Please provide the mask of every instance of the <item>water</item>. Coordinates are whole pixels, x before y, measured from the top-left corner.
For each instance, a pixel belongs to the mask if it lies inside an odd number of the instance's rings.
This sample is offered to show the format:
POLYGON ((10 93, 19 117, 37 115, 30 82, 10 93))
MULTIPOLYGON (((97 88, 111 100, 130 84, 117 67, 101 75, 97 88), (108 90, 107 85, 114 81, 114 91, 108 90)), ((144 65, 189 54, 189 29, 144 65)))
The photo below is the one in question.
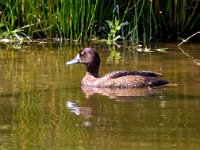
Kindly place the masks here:
POLYGON ((200 149, 200 98, 199 87, 200 81, 199 72, 200 44, 194 44, 183 45, 182 48, 189 58, 178 49, 176 44, 162 44, 158 47, 167 48, 166 52, 157 52, 151 53, 134 51, 130 48, 122 48, 114 51, 110 48, 92 45, 100 54, 102 61, 100 69, 100 75, 116 70, 150 70, 163 73, 165 79, 178 85, 153 89, 143 89, 120 91, 114 91, 106 90, 100 91, 92 89, 81 89, 80 82, 85 72, 85 67, 82 65, 65 66, 65 62, 73 58, 82 46, 72 47, 52 43, 39 45, 38 43, 26 46, 24 46, 18 51, 1 45, 0 58, 0 76, 1 80, 0 89, 0 149, 108 149, 143 149, 200 149))

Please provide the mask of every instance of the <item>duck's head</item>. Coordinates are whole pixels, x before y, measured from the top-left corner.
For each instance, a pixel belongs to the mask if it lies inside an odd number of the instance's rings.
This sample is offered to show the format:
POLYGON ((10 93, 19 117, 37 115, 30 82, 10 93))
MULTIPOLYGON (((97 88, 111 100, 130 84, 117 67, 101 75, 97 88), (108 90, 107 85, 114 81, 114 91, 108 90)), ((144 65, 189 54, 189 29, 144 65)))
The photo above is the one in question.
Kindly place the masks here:
POLYGON ((87 72, 95 76, 96 77, 98 77, 98 71, 100 63, 100 58, 98 54, 94 49, 90 48, 85 48, 81 50, 80 50, 77 55, 73 60, 66 62, 67 66, 68 65, 79 63, 85 64, 87 68, 87 72))

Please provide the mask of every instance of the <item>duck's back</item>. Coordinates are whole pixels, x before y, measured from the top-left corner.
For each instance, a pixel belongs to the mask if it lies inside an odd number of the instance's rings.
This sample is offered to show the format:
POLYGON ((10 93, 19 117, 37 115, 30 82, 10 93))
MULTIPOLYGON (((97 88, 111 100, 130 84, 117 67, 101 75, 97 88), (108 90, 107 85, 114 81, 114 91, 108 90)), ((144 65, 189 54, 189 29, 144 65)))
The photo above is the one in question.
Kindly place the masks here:
POLYGON ((109 73, 105 75, 104 76, 104 77, 113 78, 118 78, 124 76, 132 76, 137 75, 147 77, 162 77, 162 74, 160 73, 148 71, 129 71, 123 70, 125 71, 117 71, 109 73))

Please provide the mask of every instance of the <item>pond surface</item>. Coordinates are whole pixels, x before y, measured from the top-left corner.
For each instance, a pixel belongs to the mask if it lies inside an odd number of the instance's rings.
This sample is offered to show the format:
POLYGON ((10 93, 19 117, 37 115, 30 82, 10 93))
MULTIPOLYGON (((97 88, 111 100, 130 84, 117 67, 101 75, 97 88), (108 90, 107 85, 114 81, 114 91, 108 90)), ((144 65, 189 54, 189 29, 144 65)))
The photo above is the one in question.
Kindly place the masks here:
POLYGON ((162 73, 165 79, 177 85, 162 87, 154 89, 136 89, 133 91, 107 91, 89 90, 81 89, 80 82, 85 73, 85 66, 79 65, 66 66, 65 62, 73 58, 81 47, 87 46, 70 46, 53 44, 33 44, 21 47, 18 51, 1 45, 0 54, 0 76, 1 80, 0 89, 0 149, 89 149, 104 149, 108 150, 137 149, 183 149, 200 149, 200 68, 199 64, 200 54, 200 45, 196 44, 182 45, 183 52, 177 48, 177 44, 160 44, 159 47, 166 48, 166 52, 139 52, 134 50, 130 47, 117 49, 110 48, 100 45, 90 45, 90 47, 95 47, 99 53, 101 58, 100 75, 117 70, 150 70, 162 73), (186 53, 191 57, 186 58, 186 53))

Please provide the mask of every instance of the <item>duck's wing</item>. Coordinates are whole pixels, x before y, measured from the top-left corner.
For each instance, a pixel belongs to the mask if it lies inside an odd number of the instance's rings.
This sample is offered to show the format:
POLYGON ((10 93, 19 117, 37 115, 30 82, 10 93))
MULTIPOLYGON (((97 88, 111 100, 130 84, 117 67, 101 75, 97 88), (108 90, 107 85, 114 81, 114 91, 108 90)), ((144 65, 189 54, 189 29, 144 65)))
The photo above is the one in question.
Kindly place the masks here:
POLYGON ((162 74, 160 73, 148 71, 128 71, 124 70, 126 71, 117 71, 106 74, 104 77, 115 79, 123 76, 135 75, 147 77, 162 77, 162 74))

